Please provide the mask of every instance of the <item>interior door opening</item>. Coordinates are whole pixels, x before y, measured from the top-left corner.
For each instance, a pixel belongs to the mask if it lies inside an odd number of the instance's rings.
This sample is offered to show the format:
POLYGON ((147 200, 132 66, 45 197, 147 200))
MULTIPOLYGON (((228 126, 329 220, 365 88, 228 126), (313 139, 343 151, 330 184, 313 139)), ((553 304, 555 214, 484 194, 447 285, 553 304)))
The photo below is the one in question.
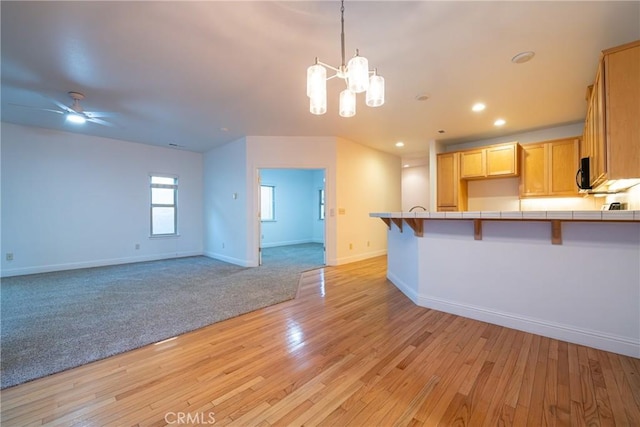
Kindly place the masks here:
POLYGON ((298 169, 264 168, 258 170, 260 203, 259 222, 258 230, 259 234, 258 255, 259 264, 268 266, 272 263, 295 263, 322 266, 326 264, 325 241, 325 169, 298 169))

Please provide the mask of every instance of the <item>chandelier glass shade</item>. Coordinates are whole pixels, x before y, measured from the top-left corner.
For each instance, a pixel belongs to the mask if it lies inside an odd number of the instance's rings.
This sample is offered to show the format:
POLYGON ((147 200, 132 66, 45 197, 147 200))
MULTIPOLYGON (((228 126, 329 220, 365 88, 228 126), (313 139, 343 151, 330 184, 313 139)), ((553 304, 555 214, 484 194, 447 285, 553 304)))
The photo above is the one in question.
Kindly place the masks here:
POLYGON ((339 114, 343 117, 353 117, 356 112, 356 94, 366 92, 366 106, 377 107, 384 104, 384 78, 377 74, 377 70, 369 71, 368 59, 360 56, 357 48, 355 54, 345 66, 344 7, 344 0, 341 0, 341 40, 342 64, 337 68, 321 62, 316 57, 314 65, 307 68, 307 95, 310 100, 310 113, 317 115, 325 114, 327 109, 327 81, 336 77, 345 80, 346 88, 340 94, 339 114), (331 70, 335 73, 327 78, 327 69, 331 70))

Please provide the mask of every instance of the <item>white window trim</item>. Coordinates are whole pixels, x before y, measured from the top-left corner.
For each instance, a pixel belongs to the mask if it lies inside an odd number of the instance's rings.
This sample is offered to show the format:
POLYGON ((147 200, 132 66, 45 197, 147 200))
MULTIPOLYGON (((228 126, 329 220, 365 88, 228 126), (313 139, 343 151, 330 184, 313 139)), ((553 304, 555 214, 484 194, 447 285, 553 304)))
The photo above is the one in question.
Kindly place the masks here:
POLYGON ((179 177, 178 175, 159 173, 149 173, 149 217, 150 221, 149 226, 149 238, 155 239, 162 238, 174 238, 180 236, 178 229, 178 199, 179 177), (174 233, 156 234, 153 233, 153 207, 173 207, 175 212, 174 217, 174 233), (152 204, 152 188, 168 188, 174 190, 174 204, 169 205, 165 204, 152 204), (155 184, 151 182, 153 177, 174 179, 175 184, 155 184))

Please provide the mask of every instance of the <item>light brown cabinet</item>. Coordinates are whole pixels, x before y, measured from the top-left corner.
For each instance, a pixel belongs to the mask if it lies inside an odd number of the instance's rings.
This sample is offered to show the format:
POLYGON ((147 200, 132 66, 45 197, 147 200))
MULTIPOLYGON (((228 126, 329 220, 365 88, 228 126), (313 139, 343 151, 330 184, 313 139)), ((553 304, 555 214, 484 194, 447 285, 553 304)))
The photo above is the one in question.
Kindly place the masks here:
POLYGON ((481 179, 499 177, 512 177, 519 176, 519 164, 520 146, 517 142, 494 145, 472 150, 462 151, 460 154, 461 158, 460 163, 461 172, 460 174, 462 179, 481 179))
POLYGON ((590 157, 590 181, 594 188, 607 180, 629 178, 640 178, 640 106, 640 40, 604 51, 598 67, 594 84, 589 96, 581 153, 581 157, 590 157))
POLYGON ((462 211, 466 210, 467 197, 466 188, 466 183, 460 179, 460 152, 452 152, 438 154, 437 159, 437 197, 438 211, 462 211))
POLYGON ((601 183, 604 179, 606 155, 605 151, 604 104, 604 86, 602 77, 604 72, 604 63, 600 62, 594 83, 591 89, 585 122, 582 142, 581 157, 590 157, 590 182, 592 186, 601 183))
POLYGON ((520 182, 520 197, 527 197, 546 196, 548 193, 548 170, 547 151, 546 144, 540 143, 536 144, 527 144, 522 146, 522 172, 520 182))
POLYGON ((460 153, 460 166, 461 172, 460 174, 462 179, 482 178, 486 177, 486 149, 477 149, 479 150, 464 151, 460 153))
POLYGON ((520 171, 519 168, 519 152, 520 145, 516 143, 510 143, 491 146, 486 149, 486 171, 487 177, 497 177, 518 176, 520 171))
POLYGON ((571 196, 576 196, 578 191, 575 181, 575 175, 579 162, 579 138, 569 138, 539 143, 522 145, 522 168, 520 184, 520 197, 571 196))

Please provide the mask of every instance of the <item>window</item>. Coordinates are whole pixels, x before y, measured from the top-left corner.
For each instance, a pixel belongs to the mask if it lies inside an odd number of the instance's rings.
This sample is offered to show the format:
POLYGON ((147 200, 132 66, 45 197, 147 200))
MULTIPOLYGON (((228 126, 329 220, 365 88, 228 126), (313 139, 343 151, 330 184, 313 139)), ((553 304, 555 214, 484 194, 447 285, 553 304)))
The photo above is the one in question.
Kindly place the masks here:
POLYGON ((324 189, 320 189, 319 192, 319 219, 324 221, 325 217, 325 194, 324 189))
POLYGON ((261 185, 261 221, 275 221, 275 187, 267 185, 261 185))
POLYGON ((150 176, 151 205, 151 236, 158 236, 177 235, 177 202, 178 180, 176 177, 161 176, 150 176))

